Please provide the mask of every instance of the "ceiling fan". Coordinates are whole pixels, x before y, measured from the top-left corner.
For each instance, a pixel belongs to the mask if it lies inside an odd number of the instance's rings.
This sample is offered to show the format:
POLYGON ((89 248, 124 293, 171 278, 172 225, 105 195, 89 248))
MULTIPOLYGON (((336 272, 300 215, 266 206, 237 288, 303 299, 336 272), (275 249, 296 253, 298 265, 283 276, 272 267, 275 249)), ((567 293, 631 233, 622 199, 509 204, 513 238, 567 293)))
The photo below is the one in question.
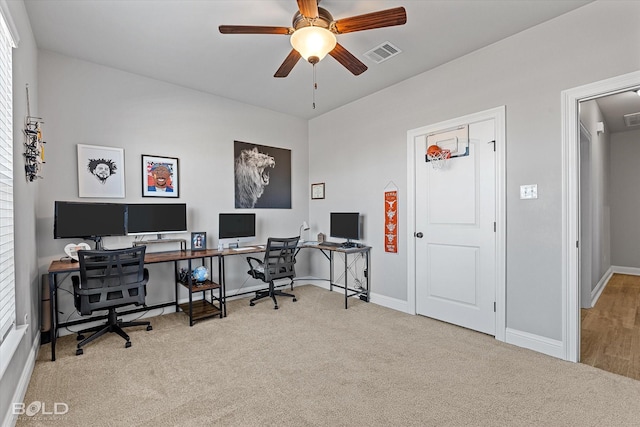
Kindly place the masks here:
POLYGON ((406 24, 406 12, 403 7, 399 7, 361 15, 335 20, 327 10, 318 6, 319 0, 297 0, 298 10, 294 15, 291 27, 220 25, 218 30, 223 34, 269 34, 290 35, 290 41, 293 48, 273 77, 286 77, 301 57, 314 65, 329 54, 352 73, 357 76, 367 70, 367 66, 336 41, 336 34, 340 34, 406 24))

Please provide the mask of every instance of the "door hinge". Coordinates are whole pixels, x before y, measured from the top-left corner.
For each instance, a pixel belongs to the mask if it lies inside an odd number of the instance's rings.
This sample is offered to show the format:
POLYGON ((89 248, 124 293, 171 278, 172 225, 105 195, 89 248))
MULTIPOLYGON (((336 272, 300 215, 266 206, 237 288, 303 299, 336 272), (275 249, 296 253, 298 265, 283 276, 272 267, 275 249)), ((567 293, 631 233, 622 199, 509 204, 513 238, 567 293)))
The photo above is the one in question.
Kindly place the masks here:
POLYGON ((576 248, 579 248, 579 241, 576 241, 576 248))
POLYGON ((495 233, 497 229, 497 225, 495 221, 493 224, 493 230, 495 233))
POLYGON ((495 314, 496 311, 496 302, 494 301, 493 306, 493 310, 495 314))

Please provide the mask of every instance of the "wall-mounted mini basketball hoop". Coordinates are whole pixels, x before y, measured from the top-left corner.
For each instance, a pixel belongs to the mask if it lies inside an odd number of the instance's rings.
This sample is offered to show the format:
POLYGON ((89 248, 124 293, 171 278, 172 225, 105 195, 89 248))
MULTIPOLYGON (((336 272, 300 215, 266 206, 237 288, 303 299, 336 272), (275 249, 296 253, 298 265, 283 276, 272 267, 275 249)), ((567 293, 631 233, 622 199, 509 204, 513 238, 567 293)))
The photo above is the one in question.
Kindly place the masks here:
POLYGON ((463 140, 456 136, 445 139, 438 139, 434 138, 430 143, 429 139, 431 135, 427 137, 427 144, 428 144, 425 161, 432 163, 432 167, 437 170, 442 168, 452 159, 469 155, 469 141, 467 137, 463 140))
POLYGON ((433 169, 442 169, 451 157, 451 151, 448 149, 442 149, 438 144, 434 144, 427 147, 426 160, 428 162, 432 162, 433 169))

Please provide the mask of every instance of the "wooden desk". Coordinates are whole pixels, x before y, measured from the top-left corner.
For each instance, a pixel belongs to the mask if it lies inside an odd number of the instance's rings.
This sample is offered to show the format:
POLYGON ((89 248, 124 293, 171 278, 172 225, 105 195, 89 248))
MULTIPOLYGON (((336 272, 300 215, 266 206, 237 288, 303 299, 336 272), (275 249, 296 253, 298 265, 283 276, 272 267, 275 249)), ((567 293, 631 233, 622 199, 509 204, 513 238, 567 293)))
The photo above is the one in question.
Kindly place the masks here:
MULTIPOLYGON (((145 253, 145 265, 169 262, 174 262, 174 269, 176 273, 175 284, 175 301, 151 306, 147 306, 119 313, 126 314, 171 306, 175 306, 176 312, 181 309, 189 314, 190 327, 197 319, 219 315, 226 318, 226 294, 225 265, 224 260, 226 256, 261 253, 265 251, 264 245, 257 245, 245 250, 226 249, 222 251, 211 249, 198 251, 186 250, 151 253, 145 253), (219 284, 207 285, 199 288, 193 284, 190 275, 188 283, 180 283, 177 276, 179 261, 188 261, 188 271, 192 271, 192 260, 208 258, 212 260, 215 256, 218 260, 218 276, 219 284), (204 303, 199 303, 194 307, 191 293, 215 289, 220 291, 219 297, 220 307, 218 312, 208 310, 204 303), (189 288, 189 303, 180 305, 178 301, 178 288, 179 284, 189 288)), ((359 296, 362 301, 370 302, 370 253, 371 247, 366 246, 350 248, 334 247, 310 243, 303 243, 296 249, 311 248, 320 250, 330 263, 330 290, 336 287, 344 289, 345 310, 348 308, 348 297, 359 296), (348 255, 359 253, 365 254, 366 264, 365 269, 366 286, 362 288, 348 287, 348 255), (341 284, 334 282, 334 257, 336 253, 343 254, 345 263, 344 275, 345 283, 341 284)), ((51 360, 55 362, 55 351, 58 328, 64 327, 101 319, 107 316, 92 317, 71 322, 60 323, 58 318, 57 303, 57 279, 59 274, 79 272, 79 262, 63 261, 52 261, 48 270, 50 295, 49 302, 50 306, 51 336, 51 360)))
MULTIPOLYGON (((171 306, 175 306, 176 312, 181 309, 188 314, 191 327, 195 320, 219 315, 222 319, 226 314, 226 305, 222 263, 220 262, 223 252, 215 250, 185 251, 180 250, 145 254, 145 265, 169 262, 173 262, 176 275, 174 282, 175 301, 171 302, 146 306, 118 313, 121 315, 171 306), (181 283, 178 279, 178 261, 188 261, 188 271, 192 271, 192 260, 209 258, 211 268, 213 268, 211 260, 218 257, 218 276, 220 284, 210 281, 201 286, 196 286, 189 274, 187 283, 181 283), (209 305, 208 301, 198 302, 194 307, 193 293, 207 291, 211 292, 212 301, 209 305), (181 305, 178 301, 178 289, 179 285, 185 286, 189 292, 189 302, 181 305), (212 292, 216 288, 219 292, 218 300, 219 307, 213 305, 213 296, 212 292)), ((57 298, 58 276, 62 274, 79 272, 79 262, 65 261, 52 261, 48 269, 50 297, 49 301, 50 307, 51 335, 51 360, 55 362, 55 348, 59 328, 85 323, 106 318, 106 316, 100 316, 68 322, 60 323, 57 309, 58 303, 57 298)))

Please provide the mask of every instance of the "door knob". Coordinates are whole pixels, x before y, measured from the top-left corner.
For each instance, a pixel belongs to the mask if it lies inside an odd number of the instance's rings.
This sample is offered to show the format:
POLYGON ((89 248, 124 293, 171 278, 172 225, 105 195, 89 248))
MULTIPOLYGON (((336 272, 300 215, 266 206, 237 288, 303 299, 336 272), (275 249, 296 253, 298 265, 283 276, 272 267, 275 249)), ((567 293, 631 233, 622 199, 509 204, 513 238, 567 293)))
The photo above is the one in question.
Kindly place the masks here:
POLYGON ((414 233, 414 236, 418 238, 422 238, 423 237, 423 233, 421 232, 416 232, 418 233, 414 233))

